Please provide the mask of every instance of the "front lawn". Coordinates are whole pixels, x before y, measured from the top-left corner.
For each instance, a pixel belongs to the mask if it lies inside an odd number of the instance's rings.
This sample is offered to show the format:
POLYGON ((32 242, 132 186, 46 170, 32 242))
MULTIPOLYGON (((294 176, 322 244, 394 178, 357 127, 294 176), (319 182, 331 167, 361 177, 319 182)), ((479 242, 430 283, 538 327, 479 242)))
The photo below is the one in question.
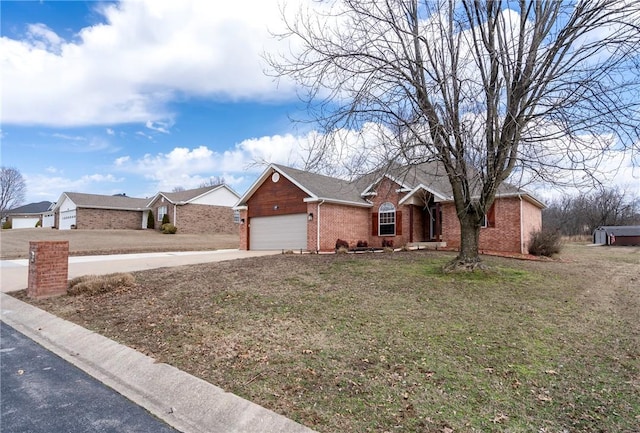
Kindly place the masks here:
POLYGON ((123 343, 322 432, 636 432, 640 430, 640 248, 603 248, 598 251, 582 246, 571 246, 561 262, 530 262, 486 257, 493 272, 458 275, 441 274, 440 267, 452 257, 450 253, 424 251, 338 255, 282 255, 135 273, 136 287, 99 295, 66 297, 33 302, 38 306, 123 343))

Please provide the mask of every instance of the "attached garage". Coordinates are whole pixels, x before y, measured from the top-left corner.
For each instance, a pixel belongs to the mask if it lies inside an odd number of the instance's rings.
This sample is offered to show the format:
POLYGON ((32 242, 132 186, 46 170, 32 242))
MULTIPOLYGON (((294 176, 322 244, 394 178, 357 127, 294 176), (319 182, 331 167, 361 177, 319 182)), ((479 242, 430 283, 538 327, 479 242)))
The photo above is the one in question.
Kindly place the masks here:
POLYGON ((60 211, 59 230, 67 230, 72 228, 71 225, 76 226, 76 209, 72 209, 74 210, 60 211))
POLYGON ((307 249, 307 213, 296 214, 262 217, 255 217, 250 219, 249 224, 250 235, 249 238, 249 249, 254 250, 294 250, 307 249))
POLYGON ((37 217, 12 217, 12 229, 30 228, 34 228, 40 219, 37 217))

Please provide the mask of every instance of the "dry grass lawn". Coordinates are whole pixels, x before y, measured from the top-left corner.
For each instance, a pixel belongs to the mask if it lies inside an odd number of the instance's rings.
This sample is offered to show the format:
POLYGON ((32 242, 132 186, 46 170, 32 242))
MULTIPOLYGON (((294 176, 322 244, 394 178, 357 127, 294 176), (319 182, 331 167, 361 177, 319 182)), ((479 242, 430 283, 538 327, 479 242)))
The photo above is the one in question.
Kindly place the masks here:
POLYGON ((29 229, 2 230, 0 240, 1 259, 27 258, 29 250, 29 241, 64 240, 69 240, 70 256, 125 253, 176 251, 207 250, 238 248, 239 244, 239 236, 235 234, 183 234, 165 235, 153 230, 57 230, 49 228, 35 228, 29 229))
POLYGON ((487 256, 492 272, 458 275, 442 274, 439 268, 451 258, 451 253, 425 251, 347 255, 281 255, 134 273, 136 285, 94 295, 69 296, 33 302, 38 306, 137 349, 322 432, 639 432, 640 424, 640 248, 568 246, 558 262, 529 262, 487 256))

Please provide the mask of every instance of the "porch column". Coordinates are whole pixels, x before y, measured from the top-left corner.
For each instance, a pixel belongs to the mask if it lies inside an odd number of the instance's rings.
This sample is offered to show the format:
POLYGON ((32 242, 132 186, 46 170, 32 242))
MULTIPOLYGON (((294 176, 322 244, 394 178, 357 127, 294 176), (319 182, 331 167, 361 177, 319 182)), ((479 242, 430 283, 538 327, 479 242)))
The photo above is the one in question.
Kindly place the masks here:
POLYGON ((436 235, 435 237, 437 242, 441 242, 441 207, 440 203, 436 203, 435 212, 436 213, 435 218, 435 225, 436 235))
POLYGON ((410 203, 409 208, 410 213, 409 222, 409 242, 413 244, 413 240, 414 220, 414 205, 410 203))

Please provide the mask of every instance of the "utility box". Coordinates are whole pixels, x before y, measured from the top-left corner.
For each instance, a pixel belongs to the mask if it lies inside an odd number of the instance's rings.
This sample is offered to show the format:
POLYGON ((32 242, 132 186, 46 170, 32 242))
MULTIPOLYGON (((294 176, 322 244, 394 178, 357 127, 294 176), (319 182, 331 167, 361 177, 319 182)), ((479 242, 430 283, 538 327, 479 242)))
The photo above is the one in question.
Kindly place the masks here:
POLYGON ((68 277, 68 265, 69 245, 69 241, 33 241, 29 243, 29 267, 27 295, 32 298, 42 298, 66 294, 68 277))

